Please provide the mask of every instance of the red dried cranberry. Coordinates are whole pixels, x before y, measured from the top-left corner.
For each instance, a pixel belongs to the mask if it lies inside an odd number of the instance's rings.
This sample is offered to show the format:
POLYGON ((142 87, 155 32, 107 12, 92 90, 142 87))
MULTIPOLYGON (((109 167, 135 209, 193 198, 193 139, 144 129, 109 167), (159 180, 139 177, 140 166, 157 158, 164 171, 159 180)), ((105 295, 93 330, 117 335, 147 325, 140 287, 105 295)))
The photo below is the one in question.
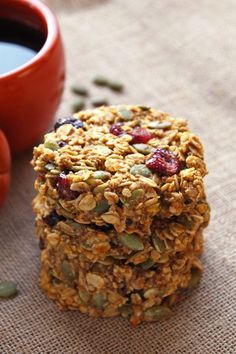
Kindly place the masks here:
POLYGON ((146 161, 146 166, 157 173, 161 176, 171 176, 175 174, 179 173, 180 169, 181 169, 181 165, 177 155, 170 151, 169 151, 162 149, 156 149, 153 153, 146 161))
POLYGON ((119 122, 120 123, 115 123, 111 126, 110 131, 110 133, 114 135, 119 136, 123 135, 124 133, 123 128, 122 130, 123 123, 119 122))
POLYGON ((75 191, 72 191, 70 188, 70 184, 65 172, 62 172, 57 179, 56 187, 59 194, 59 197, 66 200, 72 200, 78 197, 79 196, 79 192, 75 191))
POLYGON ((148 141, 154 137, 154 135, 150 132, 145 129, 140 128, 138 127, 137 127, 133 129, 133 130, 130 134, 132 137, 132 139, 131 143, 133 144, 138 143, 144 143, 144 144, 148 142, 148 141))
POLYGON ((57 122, 56 122, 54 126, 54 130, 56 130, 61 126, 66 124, 70 124, 77 129, 82 128, 84 126, 83 122, 80 121, 80 120, 73 117, 67 117, 65 118, 59 118, 57 122))
POLYGON ((56 210, 53 210, 53 211, 44 217, 43 216, 43 220, 48 226, 52 227, 56 225, 60 220, 64 220, 64 217, 57 214, 56 210))

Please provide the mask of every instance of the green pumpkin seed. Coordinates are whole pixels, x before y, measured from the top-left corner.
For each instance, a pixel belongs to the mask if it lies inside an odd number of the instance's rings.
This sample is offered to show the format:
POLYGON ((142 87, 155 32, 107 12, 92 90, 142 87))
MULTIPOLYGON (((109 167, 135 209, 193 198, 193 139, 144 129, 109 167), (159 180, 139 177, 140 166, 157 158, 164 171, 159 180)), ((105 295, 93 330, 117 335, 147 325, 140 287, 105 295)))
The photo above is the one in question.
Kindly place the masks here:
POLYGON ((132 120, 133 117, 133 113, 125 107, 121 106, 122 107, 119 107, 117 111, 120 118, 124 121, 128 121, 132 120))
POLYGON ((120 260, 128 259, 130 257, 127 255, 112 255, 111 254, 112 258, 120 260))
POLYGON ((76 101, 72 106, 72 110, 75 114, 76 113, 84 109, 85 107, 85 101, 82 99, 80 99, 76 101))
POLYGON ((120 312, 123 317, 130 317, 128 316, 132 315, 132 305, 130 304, 126 304, 120 307, 120 312))
POLYGON ((92 176, 94 179, 98 179, 105 180, 109 179, 110 175, 110 173, 103 171, 97 170, 99 171, 95 171, 92 176))
POLYGON ((188 286, 189 289, 192 289, 196 287, 200 281, 202 276, 202 272, 200 270, 193 268, 191 272, 191 278, 189 283, 188 286))
POLYGON ((55 165, 51 163, 47 163, 46 165, 45 163, 45 169, 47 169, 49 171, 55 169, 55 165))
POLYGON ((93 79, 93 83, 99 86, 108 86, 108 80, 105 76, 101 75, 96 75, 93 79))
POLYGON ((187 228, 191 229, 192 228, 194 223, 193 220, 189 219, 188 218, 186 215, 179 215, 179 217, 178 215, 176 219, 177 221, 177 222, 181 224, 187 228))
POLYGON ((122 92, 124 87, 124 86, 120 81, 110 80, 108 82, 108 87, 112 90, 118 92, 122 92))
POLYGON ((104 184, 98 185, 98 186, 93 189, 95 190, 93 190, 95 194, 101 193, 104 192, 104 191, 106 188, 108 184, 106 183, 102 183, 104 184))
POLYGON ((0 283, 0 298, 9 298, 15 296, 17 293, 17 284, 12 281, 4 281, 0 283))
POLYGON ((148 111, 152 108, 151 107, 140 105, 137 107, 144 111, 148 111))
POLYGON ((147 321, 155 321, 166 317, 170 315, 172 312, 168 307, 164 306, 161 306, 157 305, 147 309, 144 313, 144 319, 147 321))
POLYGON ((97 97, 93 99, 91 103, 92 103, 93 107, 107 106, 109 103, 107 98, 103 97, 97 97))
POLYGON ((62 283, 61 280, 53 276, 51 282, 53 285, 58 285, 62 283))
POLYGON ((61 270, 64 276, 69 284, 70 285, 72 285, 75 279, 75 276, 70 264, 67 260, 63 260, 61 266, 61 270))
MULTIPOLYGON (((142 189, 137 189, 133 191, 132 190, 131 197, 129 199, 127 204, 130 206, 134 206, 135 205, 141 200, 144 195, 144 190, 142 189)), ((126 204, 125 202, 124 204, 126 204)))
POLYGON ((171 122, 165 121, 163 122, 153 121, 148 123, 148 127, 152 129, 161 129, 170 128, 172 124, 171 122))
POLYGON ((141 143, 139 144, 133 144, 133 147, 140 153, 144 155, 147 155, 151 153, 152 149, 152 147, 146 144, 141 143))
POLYGON ((143 164, 137 164, 139 165, 135 165, 130 169, 130 173, 135 176, 138 175, 145 176, 143 177, 148 177, 152 175, 152 172, 143 164))
POLYGON ((123 233, 118 235, 119 239, 119 240, 122 244, 123 245, 131 250, 140 251, 144 249, 144 246, 142 241, 138 235, 136 234, 131 234, 123 233))
POLYGON ((150 269, 155 263, 150 257, 149 259, 144 262, 140 264, 143 269, 146 270, 150 269))
POLYGON ((164 241, 159 238, 158 236, 154 235, 151 236, 153 244, 156 250, 161 253, 165 252, 166 248, 164 241))
POLYGON ((85 303, 87 303, 89 301, 90 297, 90 294, 85 290, 81 289, 78 291, 80 299, 85 303))
POLYGON ((100 293, 95 293, 97 294, 93 295, 92 300, 93 304, 98 308, 102 309, 106 301, 104 294, 100 293))
POLYGON ((81 244, 81 248, 82 247, 87 250, 89 251, 93 250, 92 249, 91 245, 87 244, 86 242, 82 242, 81 244))
POLYGON ((151 288, 147 290, 144 293, 144 298, 147 299, 151 297, 162 297, 164 295, 164 291, 160 290, 156 288, 151 288))
POLYGON ((88 96, 88 91, 86 87, 81 85, 75 85, 71 87, 71 91, 76 94, 79 95, 84 96, 88 96))
POLYGON ((49 149, 53 151, 55 151, 59 149, 59 146, 57 142, 55 141, 48 141, 44 143, 44 147, 49 149))
POLYGON ((103 199, 105 200, 98 201, 95 208, 92 210, 95 212, 99 215, 106 212, 107 211, 108 211, 110 206, 109 205, 107 201, 108 200, 103 199))
POLYGON ((74 229, 79 230, 77 229, 81 229, 84 227, 82 225, 78 223, 71 220, 67 220, 66 223, 74 229))

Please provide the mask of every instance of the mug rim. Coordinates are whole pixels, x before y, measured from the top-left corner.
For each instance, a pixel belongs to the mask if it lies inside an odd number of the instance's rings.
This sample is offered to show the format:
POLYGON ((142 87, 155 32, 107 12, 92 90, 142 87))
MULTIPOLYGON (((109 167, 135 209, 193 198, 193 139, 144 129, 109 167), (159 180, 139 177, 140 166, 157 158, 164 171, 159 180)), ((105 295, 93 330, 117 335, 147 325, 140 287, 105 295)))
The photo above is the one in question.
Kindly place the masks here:
POLYGON ((54 15, 50 9, 44 3, 39 0, 25 0, 23 1, 18 1, 21 6, 30 10, 33 12, 36 10, 36 15, 37 17, 41 16, 45 21, 46 26, 47 30, 47 35, 44 43, 42 47, 36 55, 27 62, 12 70, 3 74, 0 74, 0 80, 9 78, 18 74, 22 75, 26 74, 29 70, 34 68, 35 66, 55 44, 57 39, 59 35, 59 29, 56 17, 54 15))

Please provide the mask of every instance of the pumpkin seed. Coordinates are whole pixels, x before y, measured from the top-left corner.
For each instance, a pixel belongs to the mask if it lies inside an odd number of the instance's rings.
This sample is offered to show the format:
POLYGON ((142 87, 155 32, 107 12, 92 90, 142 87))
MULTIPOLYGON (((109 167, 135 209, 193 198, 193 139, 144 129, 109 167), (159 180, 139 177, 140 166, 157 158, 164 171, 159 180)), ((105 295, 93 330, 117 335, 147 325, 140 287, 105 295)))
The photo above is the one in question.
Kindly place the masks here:
POLYGON ((144 196, 144 190, 142 189, 137 189, 133 191, 132 191, 130 199, 129 197, 128 205, 132 206, 138 203, 140 199, 144 196))
POLYGON ((61 270, 69 285, 72 285, 75 279, 75 276, 70 264, 67 260, 63 260, 61 266, 61 270))
POLYGON ((108 84, 108 80, 105 76, 101 75, 96 75, 93 79, 93 83, 99 86, 107 86, 108 84))
POLYGON ((61 280, 55 277, 52 277, 51 283, 54 285, 57 285, 61 284, 61 280))
POLYGON ((199 270, 195 268, 193 268, 191 272, 191 278, 189 283, 188 286, 189 289, 192 289, 197 286, 200 281, 200 280, 202 276, 202 272, 199 270))
POLYGON ((172 124, 171 122, 165 121, 163 122, 153 121, 148 123, 148 127, 152 129, 161 129, 170 128, 172 124))
POLYGON ((144 298, 149 299, 147 298, 154 297, 162 297, 164 295, 164 291, 160 290, 156 288, 151 288, 147 290, 144 293, 144 298))
POLYGON ((128 259, 130 257, 127 255, 112 255, 111 254, 112 258, 120 260, 128 259))
POLYGON ((193 220, 189 219, 188 218, 186 215, 180 215, 176 217, 177 221, 178 222, 187 228, 191 229, 193 226, 193 220))
POLYGON ((50 170, 48 171, 55 169, 55 165, 51 163, 47 163, 46 165, 45 163, 45 169, 50 170))
POLYGON ((132 310, 132 305, 130 304, 126 304, 120 307, 120 312, 123 317, 127 317, 131 315, 133 311, 132 310))
POLYGON ((173 312, 168 308, 169 307, 156 305, 148 309, 144 312, 144 319, 147 321, 155 321, 166 317, 170 315, 173 312))
POLYGON ((109 179, 110 175, 110 173, 103 171, 97 170, 99 171, 95 171, 92 176, 94 179, 98 179, 105 180, 109 179))
POLYGON ((123 121, 128 121, 132 120, 133 116, 133 113, 125 107, 121 106, 122 107, 119 107, 117 111, 118 113, 118 114, 123 121))
POLYGON ((154 235, 151 236, 153 244, 155 248, 158 252, 163 253, 166 249, 166 247, 164 241, 159 238, 158 236, 154 235))
POLYGON ((140 264, 143 269, 146 270, 150 269, 155 263, 150 257, 149 259, 144 262, 140 264))
POLYGON ((137 107, 144 111, 148 111, 152 108, 151 107, 140 105, 137 107))
POLYGON ((85 242, 82 242, 81 245, 81 247, 89 251, 93 250, 92 249, 92 246, 85 242))
POLYGON ((93 304, 98 308, 102 309, 106 301, 105 297, 103 293, 95 293, 97 294, 93 295, 92 300, 93 304))
POLYGON ((15 296, 17 293, 17 284, 12 281, 4 281, 0 283, 0 298, 7 298, 15 296))
POLYGON ((84 227, 82 225, 78 223, 71 220, 67 220, 66 223, 74 229, 78 229, 76 230, 81 229, 84 227))
POLYGON ((74 113, 76 113, 80 111, 85 108, 85 101, 82 99, 77 100, 72 106, 72 109, 74 113))
POLYGON ((48 141, 44 143, 44 147, 49 149, 53 151, 55 151, 59 149, 59 146, 57 142, 55 141, 48 141))
POLYGON ((124 86, 120 81, 110 80, 108 82, 108 87, 114 91, 118 92, 122 92, 124 87, 124 86))
POLYGON ((104 184, 98 185, 98 186, 93 189, 95 190, 93 190, 95 194, 102 193, 106 188, 108 184, 106 183, 102 183, 104 184))
POLYGON ((78 291, 80 299, 85 303, 86 303, 88 302, 90 298, 90 294, 85 290, 81 289, 78 290, 80 291, 78 291))
POLYGON ((71 91, 76 94, 83 96, 88 96, 88 91, 86 87, 81 85, 74 85, 71 87, 71 91))
POLYGON ((135 176, 138 175, 145 176, 143 177, 148 177, 152 175, 152 172, 143 164, 137 164, 139 165, 135 165, 130 169, 130 173, 135 176))
POLYGON ((152 147, 146 144, 141 143, 139 144, 133 144, 133 147, 140 153, 144 155, 147 155, 151 153, 152 149, 152 147))
POLYGON ((119 240, 122 244, 123 245, 128 248, 132 250, 139 251, 143 250, 144 248, 143 242, 142 241, 138 235, 134 234, 131 234, 123 233, 118 235, 119 239, 119 240))
POLYGON ((108 211, 109 209, 109 205, 107 201, 108 200, 103 199, 105 200, 98 201, 95 208, 92 210, 95 212, 99 215, 108 211))
POLYGON ((92 99, 92 103, 93 107, 107 106, 109 103, 107 98, 103 97, 96 97, 92 99))

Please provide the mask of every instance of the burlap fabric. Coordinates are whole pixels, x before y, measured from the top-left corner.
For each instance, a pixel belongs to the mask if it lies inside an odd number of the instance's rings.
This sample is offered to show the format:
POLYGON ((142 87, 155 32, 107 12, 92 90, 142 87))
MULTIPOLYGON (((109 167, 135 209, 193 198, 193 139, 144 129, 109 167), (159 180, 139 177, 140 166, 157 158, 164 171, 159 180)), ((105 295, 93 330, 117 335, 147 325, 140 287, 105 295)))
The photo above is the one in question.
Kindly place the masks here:
MULTIPOLYGON (((38 289, 39 254, 37 244, 34 238, 34 220, 31 210, 31 200, 34 194, 33 185, 34 176, 29 163, 31 152, 15 159, 13 165, 13 180, 9 201, 0 212, 0 279, 13 279, 19 284, 20 295, 13 299, 0 302, 0 354, 7 354, 114 354, 146 354, 163 353, 170 354, 216 354, 236 352, 236 244, 235 234, 236 206, 235 200, 236 184, 235 164, 236 128, 235 118, 236 56, 235 44, 236 32, 236 1, 198 0, 126 0, 76 1, 50 0, 51 5, 58 14, 66 47, 67 59, 67 87, 59 115, 68 113, 73 99, 68 87, 75 81, 86 83, 95 73, 104 73, 112 77, 120 77, 126 84, 125 95, 111 95, 107 90, 101 91, 109 96, 112 103, 141 103, 165 110, 175 115, 188 117, 191 129, 200 136, 205 146, 206 158, 210 173, 206 180, 208 197, 212 208, 212 221, 206 232, 206 243, 204 255, 205 274, 200 287, 175 309, 173 317, 160 323, 143 325, 135 329, 130 328, 127 321, 120 319, 93 319, 75 312, 62 312, 38 289)), ((94 95, 99 89, 92 89, 94 95)))

